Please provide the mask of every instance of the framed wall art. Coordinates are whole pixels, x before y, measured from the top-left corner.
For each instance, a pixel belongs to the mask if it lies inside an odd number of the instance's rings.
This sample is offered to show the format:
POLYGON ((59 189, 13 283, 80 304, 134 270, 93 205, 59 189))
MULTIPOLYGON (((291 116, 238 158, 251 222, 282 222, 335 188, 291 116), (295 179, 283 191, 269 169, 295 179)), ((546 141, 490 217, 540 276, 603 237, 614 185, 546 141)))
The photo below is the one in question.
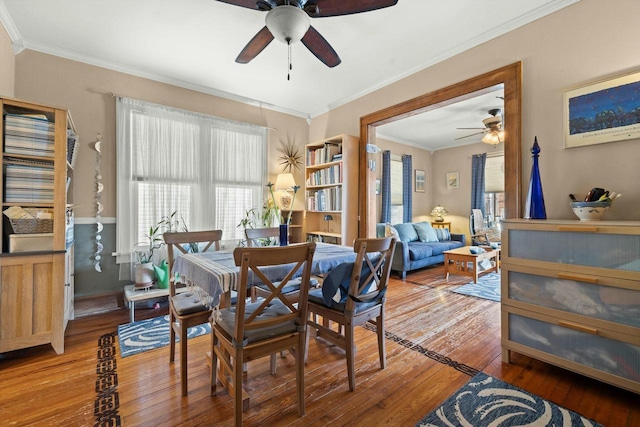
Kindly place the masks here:
POLYGON ((564 148, 571 148, 640 138, 640 72, 630 74, 569 90, 564 93, 564 148))
POLYGON ((416 168, 415 173, 415 182, 414 184, 415 192, 425 192, 426 190, 425 170, 417 170, 416 168))
POLYGON ((447 172, 446 175, 447 189, 454 189, 459 188, 459 172, 447 172))

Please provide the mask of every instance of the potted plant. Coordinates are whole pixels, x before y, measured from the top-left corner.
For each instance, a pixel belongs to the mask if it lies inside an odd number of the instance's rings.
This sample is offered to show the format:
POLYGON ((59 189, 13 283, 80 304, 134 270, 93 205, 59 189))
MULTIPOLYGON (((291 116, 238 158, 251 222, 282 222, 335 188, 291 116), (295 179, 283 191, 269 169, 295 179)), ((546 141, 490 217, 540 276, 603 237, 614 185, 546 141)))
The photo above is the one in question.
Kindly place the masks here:
MULTIPOLYGON (((154 264, 154 253, 164 245, 164 241, 161 235, 166 231, 188 231, 185 221, 182 217, 178 218, 177 209, 168 216, 164 216, 153 226, 151 226, 143 241, 135 245, 134 252, 136 253, 137 263, 134 269, 134 281, 137 287, 150 287, 155 279, 159 278, 158 273, 159 269, 154 264)), ((164 264, 161 263, 163 273, 162 288, 167 284, 168 273, 164 271, 164 264)), ((188 249, 189 252, 198 252, 198 248, 197 243, 191 243, 188 249)), ((165 264, 167 260, 163 260, 165 264)))

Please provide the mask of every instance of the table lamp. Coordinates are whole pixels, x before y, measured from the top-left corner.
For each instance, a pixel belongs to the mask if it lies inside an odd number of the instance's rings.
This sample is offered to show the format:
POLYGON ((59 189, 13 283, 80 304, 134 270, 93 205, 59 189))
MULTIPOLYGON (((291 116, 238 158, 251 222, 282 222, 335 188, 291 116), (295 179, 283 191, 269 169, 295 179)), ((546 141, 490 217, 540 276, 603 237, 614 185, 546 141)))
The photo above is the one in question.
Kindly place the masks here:
POLYGON ((444 216, 448 215, 448 213, 445 208, 441 207, 443 206, 438 205, 431 211, 431 215, 434 217, 434 221, 437 222, 443 222, 444 220, 444 216))
POLYGON ((281 192, 281 196, 280 200, 282 209, 291 209, 292 197, 289 193, 293 188, 296 184, 293 175, 290 173, 282 173, 277 175, 275 186, 275 190, 281 192))

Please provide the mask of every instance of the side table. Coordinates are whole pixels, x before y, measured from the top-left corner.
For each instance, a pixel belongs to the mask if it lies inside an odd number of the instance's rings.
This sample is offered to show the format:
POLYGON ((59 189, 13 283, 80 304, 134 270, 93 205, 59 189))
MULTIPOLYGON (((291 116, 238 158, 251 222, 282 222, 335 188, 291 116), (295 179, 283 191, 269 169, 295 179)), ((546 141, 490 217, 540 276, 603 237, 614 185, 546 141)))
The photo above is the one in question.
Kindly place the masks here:
POLYGON ((449 232, 451 232, 451 222, 437 222, 433 221, 435 222, 431 222, 432 227, 435 228, 445 228, 449 229, 449 232))

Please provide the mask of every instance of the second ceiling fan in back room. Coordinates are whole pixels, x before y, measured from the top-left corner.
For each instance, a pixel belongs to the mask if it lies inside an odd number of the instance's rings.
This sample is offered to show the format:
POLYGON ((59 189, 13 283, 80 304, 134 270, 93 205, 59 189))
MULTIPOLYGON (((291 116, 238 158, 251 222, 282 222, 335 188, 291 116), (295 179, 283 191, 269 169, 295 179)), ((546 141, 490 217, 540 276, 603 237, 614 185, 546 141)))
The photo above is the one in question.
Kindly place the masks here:
POLYGON ((481 132, 477 132, 461 137, 455 139, 458 140, 478 135, 484 134, 484 135, 481 141, 495 146, 500 143, 504 142, 505 134, 503 127, 501 113, 501 109, 496 108, 488 110, 490 116, 482 120, 485 127, 481 128, 456 128, 462 130, 478 130, 481 132))
POLYGON ((264 26, 247 44, 236 58, 236 62, 246 64, 252 60, 275 38, 289 46, 289 71, 292 67, 290 54, 291 44, 301 41, 319 60, 329 67, 334 67, 340 64, 341 60, 336 52, 323 36, 310 24, 310 18, 318 18, 345 15, 366 12, 395 5, 398 0, 366 0, 360 1, 326 0, 217 0, 222 2, 267 13, 264 26))

